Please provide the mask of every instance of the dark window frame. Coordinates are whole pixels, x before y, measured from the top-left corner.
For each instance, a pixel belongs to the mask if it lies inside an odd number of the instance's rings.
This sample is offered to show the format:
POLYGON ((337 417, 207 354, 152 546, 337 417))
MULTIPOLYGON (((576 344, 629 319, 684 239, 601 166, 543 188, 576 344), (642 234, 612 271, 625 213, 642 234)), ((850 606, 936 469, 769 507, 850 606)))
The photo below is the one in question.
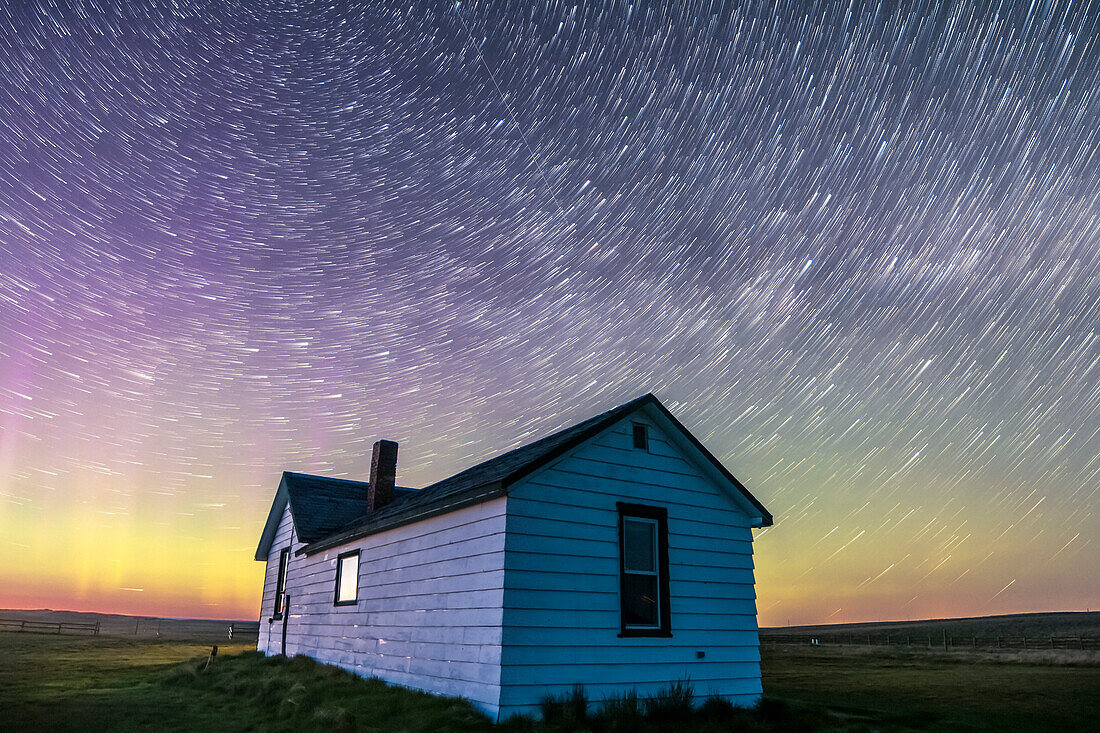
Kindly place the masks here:
POLYGON ((651 637, 672 638, 669 585, 669 569, 667 509, 663 507, 617 502, 619 543, 620 619, 619 638, 634 637, 651 637), (626 518, 633 518, 653 520, 657 525, 658 561, 658 591, 660 595, 658 602, 659 626, 651 627, 627 627, 624 600, 626 595, 625 538, 625 522, 626 518))
POLYGON ((334 590, 334 606, 349 606, 358 604, 358 590, 360 550, 357 549, 338 554, 336 565, 336 574, 334 590), (356 558, 356 572, 355 595, 353 599, 340 600, 340 588, 343 559, 354 555, 356 558))
POLYGON ((648 425, 641 423, 632 423, 633 437, 633 449, 649 451, 649 444, 648 425))
POLYGON ((279 562, 277 573, 275 594, 272 619, 281 619, 283 614, 283 603, 286 590, 286 584, 289 566, 290 547, 285 547, 280 551, 279 562))

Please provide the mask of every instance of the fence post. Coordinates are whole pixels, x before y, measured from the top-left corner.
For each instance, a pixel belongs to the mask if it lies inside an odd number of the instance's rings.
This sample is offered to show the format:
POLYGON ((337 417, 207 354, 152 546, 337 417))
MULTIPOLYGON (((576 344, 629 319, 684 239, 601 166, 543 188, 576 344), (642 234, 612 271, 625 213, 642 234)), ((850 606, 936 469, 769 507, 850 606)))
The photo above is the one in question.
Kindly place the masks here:
POLYGON ((974 649, 977 649, 976 636, 972 636, 972 645, 974 649))
POLYGON ((1050 637, 1050 648, 1053 650, 1055 648, 1054 637, 1052 634, 1050 637))
POLYGON ((94 635, 98 637, 100 630, 100 623, 98 620, 95 624, 94 635))
POLYGON ((20 630, 21 632, 25 630, 25 625, 26 621, 21 619, 20 624, 20 630))
POLYGON ((947 636, 946 631, 945 629, 943 632, 943 647, 945 652, 948 651, 948 640, 947 636))
POLYGON ((1023 643, 1023 644, 1022 648, 1026 650, 1027 648, 1027 639, 1026 635, 1022 637, 1023 643))

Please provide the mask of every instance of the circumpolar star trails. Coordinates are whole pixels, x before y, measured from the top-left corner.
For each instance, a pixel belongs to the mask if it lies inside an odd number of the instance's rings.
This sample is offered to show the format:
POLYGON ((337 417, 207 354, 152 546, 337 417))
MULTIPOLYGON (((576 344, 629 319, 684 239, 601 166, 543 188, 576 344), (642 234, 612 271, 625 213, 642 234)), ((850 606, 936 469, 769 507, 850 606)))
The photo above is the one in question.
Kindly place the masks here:
POLYGON ((0 535, 9 554, 0 568, 4 592, 30 607, 71 605, 151 614, 253 617, 260 586, 250 558, 282 469, 353 478, 368 476, 372 441, 383 436, 400 442, 399 483, 418 487, 652 390, 777 517, 753 546, 762 624, 821 621, 841 607, 847 620, 1085 608, 1095 596, 1100 455, 1100 3, 1024 3, 648 2, 212 2, 187 0, 114 3, 93 13, 49 0, 0 4, 0 535), (159 606, 189 587, 188 609, 159 606), (856 586, 893 564, 867 594, 856 586), (951 572, 921 575, 947 555, 951 572))

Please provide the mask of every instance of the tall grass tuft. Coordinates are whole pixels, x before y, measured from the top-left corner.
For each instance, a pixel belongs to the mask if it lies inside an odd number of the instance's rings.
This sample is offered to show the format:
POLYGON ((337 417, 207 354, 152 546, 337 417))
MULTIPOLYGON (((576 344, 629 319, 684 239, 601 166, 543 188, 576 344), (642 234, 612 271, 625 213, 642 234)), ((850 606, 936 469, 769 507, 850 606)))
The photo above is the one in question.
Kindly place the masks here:
POLYGON ((312 719, 323 725, 326 729, 335 733, 340 733, 353 730, 352 718, 344 707, 337 705, 327 705, 316 708, 312 715, 312 719))
POLYGON ((578 684, 573 687, 569 692, 559 696, 547 695, 540 703, 540 711, 544 722, 553 727, 569 730, 581 729, 585 728, 588 721, 588 698, 583 686, 578 684))
POLYGON ((642 702, 636 691, 631 691, 624 694, 612 696, 604 700, 593 720, 593 728, 604 733, 636 733, 644 729, 645 720, 642 702))
POLYGON ((647 717, 655 722, 668 722, 678 720, 685 720, 691 717, 693 713, 694 687, 689 680, 677 680, 654 695, 645 699, 644 704, 647 717))
POLYGON ((307 689, 302 681, 296 681, 291 684, 279 706, 280 713, 284 718, 293 715, 305 709, 305 705, 307 694, 307 689))
POLYGON ((496 730, 506 733, 536 733, 543 729, 542 723, 529 714, 517 714, 496 725, 496 730))
MULTIPOLYGON (((700 722, 700 730, 743 731, 773 730, 770 725, 752 710, 732 703, 726 698, 719 696, 710 696, 703 703, 696 712, 697 717, 700 722)), ((788 730, 784 726, 778 730, 788 730)))

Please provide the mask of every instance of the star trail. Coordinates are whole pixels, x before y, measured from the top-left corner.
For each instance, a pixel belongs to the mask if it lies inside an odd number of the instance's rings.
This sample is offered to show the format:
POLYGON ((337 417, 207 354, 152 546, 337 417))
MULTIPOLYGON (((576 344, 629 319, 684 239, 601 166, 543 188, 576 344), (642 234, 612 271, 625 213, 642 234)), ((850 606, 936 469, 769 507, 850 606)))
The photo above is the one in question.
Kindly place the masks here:
POLYGON ((400 441, 399 483, 416 487, 653 390, 777 517, 755 543, 761 625, 1078 609, 1097 606, 1100 520, 1100 7, 1096 3, 542 2, 172 2, 69 3, 38 1, 0 7, 0 552, 1 606, 254 618, 263 568, 250 560, 282 469, 365 478, 374 439, 400 441))

